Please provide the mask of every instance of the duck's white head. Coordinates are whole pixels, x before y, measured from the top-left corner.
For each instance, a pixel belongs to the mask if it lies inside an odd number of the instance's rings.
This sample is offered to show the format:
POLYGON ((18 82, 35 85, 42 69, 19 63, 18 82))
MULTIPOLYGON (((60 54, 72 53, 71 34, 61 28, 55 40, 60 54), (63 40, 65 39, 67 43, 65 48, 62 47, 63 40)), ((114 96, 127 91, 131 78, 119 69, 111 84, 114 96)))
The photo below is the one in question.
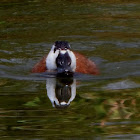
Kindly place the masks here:
POLYGON ((57 73, 60 74, 64 74, 68 75, 67 74, 75 72, 76 66, 76 58, 73 52, 70 50, 71 48, 68 42, 64 41, 56 41, 48 55, 46 59, 46 65, 48 70, 57 70, 57 73))

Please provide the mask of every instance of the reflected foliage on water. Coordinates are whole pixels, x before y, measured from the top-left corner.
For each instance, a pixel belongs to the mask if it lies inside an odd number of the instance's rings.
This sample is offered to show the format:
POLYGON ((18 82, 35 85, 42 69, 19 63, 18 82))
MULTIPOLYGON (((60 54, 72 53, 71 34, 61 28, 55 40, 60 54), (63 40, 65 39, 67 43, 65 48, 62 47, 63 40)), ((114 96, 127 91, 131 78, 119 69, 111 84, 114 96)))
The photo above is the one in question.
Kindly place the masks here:
POLYGON ((61 0, 56 1, 44 0, 27 0, 23 2, 16 0, 2 0, 0 3, 0 88, 0 135, 2 139, 37 139, 41 140, 46 139, 140 139, 140 88, 140 28, 139 29, 140 21, 139 10, 140 4, 138 0, 132 1, 126 0, 122 1, 118 0, 101 1, 91 0, 86 1, 75 0, 71 1, 61 0), (101 73, 99 76, 84 75, 80 74, 75 75, 73 79, 63 81, 53 75, 49 75, 45 73, 39 74, 30 74, 32 66, 39 61, 42 57, 48 53, 52 44, 57 40, 66 40, 70 42, 72 49, 85 55, 95 62, 99 68, 101 73))
POLYGON ((15 89, 11 83, 18 83, 16 80, 3 80, 6 82, 1 82, 1 106, 0 104, 1 112, 1 131, 3 135, 8 135, 19 136, 25 132, 27 136, 32 136, 33 133, 36 136, 45 136, 47 137, 56 136, 56 138, 64 136, 65 137, 69 137, 73 136, 78 137, 92 137, 93 135, 97 136, 101 134, 120 134, 125 133, 129 134, 133 133, 138 134, 140 121, 139 120, 139 109, 140 107, 139 102, 139 98, 140 94, 139 89, 111 90, 100 90, 93 87, 92 82, 88 82, 89 86, 88 86, 80 81, 77 82, 77 93, 75 99, 73 100, 68 108, 59 109, 53 108, 51 103, 47 95, 48 94, 46 88, 45 81, 41 82, 34 81, 30 86, 28 81, 19 82, 18 84, 14 84, 16 87, 16 91, 14 94, 15 89), (5 92, 5 88, 9 88, 11 92, 7 93, 7 89, 5 92), (26 90, 22 90, 21 85, 26 87, 26 90), (82 83, 84 85, 81 87, 82 83))

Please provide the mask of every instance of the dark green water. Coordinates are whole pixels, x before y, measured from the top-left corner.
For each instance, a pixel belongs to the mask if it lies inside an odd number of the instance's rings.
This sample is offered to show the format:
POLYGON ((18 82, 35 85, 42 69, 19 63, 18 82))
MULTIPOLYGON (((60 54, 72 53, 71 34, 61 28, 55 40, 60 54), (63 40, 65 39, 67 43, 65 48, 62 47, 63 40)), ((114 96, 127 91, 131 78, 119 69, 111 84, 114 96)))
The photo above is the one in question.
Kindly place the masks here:
POLYGON ((118 0, 108 1, 75 1, 57 0, 59 1, 39 0, 27 0, 23 2, 19 0, 2 0, 0 3, 0 139, 7 140, 28 140, 63 139, 67 140, 100 139, 140 139, 140 13, 140 3, 138 0, 132 1, 122 1, 118 0), (101 74, 99 76, 83 75, 79 75, 75 76, 73 87, 76 87, 76 95, 74 94, 69 107, 62 109, 54 108, 47 95, 51 92, 45 88, 53 86, 54 83, 58 84, 58 87, 63 86, 54 78, 49 78, 44 74, 31 74, 30 71, 34 64, 38 62, 42 57, 48 53, 52 45, 57 40, 65 40, 69 41, 73 49, 85 55, 95 62, 98 66, 101 74))

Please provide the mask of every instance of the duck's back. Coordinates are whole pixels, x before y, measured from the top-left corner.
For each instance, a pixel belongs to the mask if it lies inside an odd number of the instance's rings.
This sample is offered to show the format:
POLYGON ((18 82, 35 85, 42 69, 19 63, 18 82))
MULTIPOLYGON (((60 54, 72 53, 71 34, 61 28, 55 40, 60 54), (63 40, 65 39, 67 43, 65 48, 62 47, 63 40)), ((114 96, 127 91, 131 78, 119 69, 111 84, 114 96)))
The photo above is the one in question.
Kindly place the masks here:
POLYGON ((74 53, 76 57, 76 72, 87 74, 91 74, 95 75, 99 74, 99 71, 97 67, 94 62, 90 60, 83 55, 77 52, 74 52, 74 53))

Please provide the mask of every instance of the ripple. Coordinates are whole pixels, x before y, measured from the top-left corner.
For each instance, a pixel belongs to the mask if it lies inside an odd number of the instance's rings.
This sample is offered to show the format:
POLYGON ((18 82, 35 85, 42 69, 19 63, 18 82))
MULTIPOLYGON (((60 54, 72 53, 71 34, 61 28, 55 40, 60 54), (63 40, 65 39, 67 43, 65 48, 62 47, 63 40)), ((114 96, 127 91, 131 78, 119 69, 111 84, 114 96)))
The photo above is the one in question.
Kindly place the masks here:
POLYGON ((140 84, 138 84, 133 81, 127 80, 122 80, 124 81, 114 82, 116 83, 111 83, 107 85, 104 87, 102 88, 105 89, 109 89, 116 90, 125 89, 138 88, 140 87, 140 84))

